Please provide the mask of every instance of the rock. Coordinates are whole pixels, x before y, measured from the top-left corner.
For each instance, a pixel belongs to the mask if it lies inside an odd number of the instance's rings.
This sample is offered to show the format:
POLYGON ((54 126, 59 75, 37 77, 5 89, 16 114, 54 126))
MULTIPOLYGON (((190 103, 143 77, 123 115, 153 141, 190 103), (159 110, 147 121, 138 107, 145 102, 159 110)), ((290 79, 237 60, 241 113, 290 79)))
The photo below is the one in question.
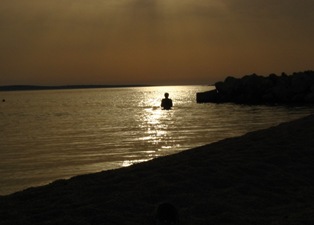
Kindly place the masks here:
POLYGON ((212 90, 210 91, 197 93, 196 98, 197 103, 204 103, 211 102, 216 103, 220 102, 219 100, 219 96, 217 92, 217 90, 212 90))
POLYGON ((216 103, 231 102, 241 104, 285 104, 314 103, 314 71, 306 71, 304 72, 294 73, 290 75, 283 73, 279 77, 275 74, 271 74, 267 77, 260 76, 255 74, 247 75, 241 78, 237 78, 229 76, 223 81, 217 82, 215 85, 216 90, 201 93, 197 93, 197 103, 210 102, 216 103))

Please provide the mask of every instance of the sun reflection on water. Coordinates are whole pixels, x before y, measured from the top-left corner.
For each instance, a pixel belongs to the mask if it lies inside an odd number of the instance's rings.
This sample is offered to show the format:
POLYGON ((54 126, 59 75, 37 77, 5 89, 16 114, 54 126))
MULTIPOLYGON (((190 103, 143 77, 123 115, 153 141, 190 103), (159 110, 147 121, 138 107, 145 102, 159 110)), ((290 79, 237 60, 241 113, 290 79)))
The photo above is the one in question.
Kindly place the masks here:
POLYGON ((146 149, 145 151, 142 150, 142 157, 140 158, 136 155, 131 153, 128 158, 121 162, 121 166, 124 167, 134 164, 147 161, 160 156, 169 154, 174 147, 178 147, 173 137, 174 127, 175 104, 172 110, 162 110, 160 105, 165 92, 169 92, 172 99, 176 102, 176 96, 180 96, 177 87, 173 86, 169 87, 162 87, 150 88, 149 91, 145 91, 137 103, 139 110, 140 109, 135 117, 136 122, 139 132, 135 138, 140 142, 141 149, 144 145, 146 149))
POLYGON ((123 167, 127 167, 132 165, 135 164, 148 161, 152 159, 153 158, 147 158, 149 159, 134 160, 124 160, 121 165, 123 167))
POLYGON ((155 92, 150 98, 147 98, 145 103, 146 107, 142 112, 144 112, 139 119, 138 123, 143 133, 139 140, 144 141, 149 144, 155 146, 156 151, 150 154, 151 157, 155 157, 161 154, 159 151, 165 149, 171 149, 173 145, 172 140, 171 134, 172 130, 171 128, 174 122, 173 117, 175 113, 175 110, 161 110, 160 105, 161 98, 163 95, 159 92, 157 97, 155 92))

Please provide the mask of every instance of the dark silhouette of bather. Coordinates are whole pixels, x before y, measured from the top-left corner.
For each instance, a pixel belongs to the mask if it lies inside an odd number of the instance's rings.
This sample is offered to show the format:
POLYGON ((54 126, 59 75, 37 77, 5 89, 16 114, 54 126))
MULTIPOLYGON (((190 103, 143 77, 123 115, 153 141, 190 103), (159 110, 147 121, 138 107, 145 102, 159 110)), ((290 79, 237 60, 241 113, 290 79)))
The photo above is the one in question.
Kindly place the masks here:
POLYGON ((165 98, 163 100, 162 98, 161 105, 162 109, 169 110, 171 109, 173 105, 172 101, 169 97, 169 94, 167 93, 164 94, 165 98))

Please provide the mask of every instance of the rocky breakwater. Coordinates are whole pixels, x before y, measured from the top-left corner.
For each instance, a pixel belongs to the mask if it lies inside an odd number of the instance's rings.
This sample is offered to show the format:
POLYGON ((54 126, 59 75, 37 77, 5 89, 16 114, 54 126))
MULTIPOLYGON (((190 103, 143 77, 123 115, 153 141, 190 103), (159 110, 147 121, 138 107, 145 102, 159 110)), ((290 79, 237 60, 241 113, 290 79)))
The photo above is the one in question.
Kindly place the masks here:
POLYGON ((314 104, 314 71, 306 71, 302 72, 294 73, 290 75, 283 73, 279 76, 275 74, 271 74, 267 77, 254 74, 245 76, 241 78, 237 78, 229 76, 223 81, 215 83, 215 88, 217 89, 211 91, 198 93, 196 97, 198 103, 205 103, 209 102, 216 103, 223 103, 230 102, 240 104, 314 104))

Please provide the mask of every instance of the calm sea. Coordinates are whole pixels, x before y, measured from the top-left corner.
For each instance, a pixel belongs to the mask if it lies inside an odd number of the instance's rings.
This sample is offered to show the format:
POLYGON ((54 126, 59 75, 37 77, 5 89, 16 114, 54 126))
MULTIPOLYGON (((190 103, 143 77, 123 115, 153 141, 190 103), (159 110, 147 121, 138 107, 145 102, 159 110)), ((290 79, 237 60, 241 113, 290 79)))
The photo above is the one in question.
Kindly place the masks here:
POLYGON ((152 159, 161 156, 171 154, 194 147, 210 143, 229 137, 241 135, 254 130, 265 128, 310 114, 314 111, 311 107, 247 106, 228 104, 196 104, 196 93, 213 89, 207 86, 164 86, 155 87, 92 89, 35 91, 0 92, 0 100, 5 99, 5 102, 0 101, 0 195, 6 195, 33 186, 37 186, 49 183, 57 179, 67 178, 77 175, 122 167, 152 159), (160 109, 160 102, 165 92, 169 92, 174 104, 173 110, 166 111, 160 109))

